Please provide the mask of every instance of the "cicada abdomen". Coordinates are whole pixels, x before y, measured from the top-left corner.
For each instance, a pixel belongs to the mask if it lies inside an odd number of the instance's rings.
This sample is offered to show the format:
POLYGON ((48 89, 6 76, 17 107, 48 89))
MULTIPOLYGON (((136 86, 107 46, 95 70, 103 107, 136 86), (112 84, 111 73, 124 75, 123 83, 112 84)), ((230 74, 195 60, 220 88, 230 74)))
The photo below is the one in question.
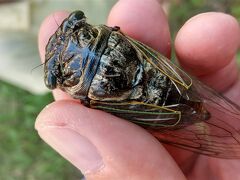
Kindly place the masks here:
POLYGON ((240 124, 240 108, 236 105, 213 90, 193 78, 176 66, 163 56, 149 47, 123 34, 118 27, 108 27, 104 25, 94 26, 87 23, 84 13, 80 11, 75 11, 66 19, 50 39, 46 48, 45 77, 46 86, 52 89, 59 88, 66 92, 76 99, 80 99, 83 104, 91 108, 102 110, 137 124, 145 128, 161 141, 186 149, 215 157, 228 158, 240 158, 240 136, 239 132, 240 124))

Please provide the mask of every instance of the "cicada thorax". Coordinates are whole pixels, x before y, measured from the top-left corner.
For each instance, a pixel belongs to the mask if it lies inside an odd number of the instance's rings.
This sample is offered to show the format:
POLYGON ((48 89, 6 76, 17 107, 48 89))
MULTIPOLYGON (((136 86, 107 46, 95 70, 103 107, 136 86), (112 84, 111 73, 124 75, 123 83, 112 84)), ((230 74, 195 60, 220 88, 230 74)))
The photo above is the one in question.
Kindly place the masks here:
POLYGON ((137 99, 140 95, 142 91, 140 87, 142 83, 144 76, 143 67, 137 56, 135 49, 131 45, 124 37, 121 33, 113 30, 108 39, 106 47, 100 59, 99 66, 95 76, 92 81, 89 91, 88 96, 90 99, 102 101, 121 101, 128 100, 132 98, 137 99))

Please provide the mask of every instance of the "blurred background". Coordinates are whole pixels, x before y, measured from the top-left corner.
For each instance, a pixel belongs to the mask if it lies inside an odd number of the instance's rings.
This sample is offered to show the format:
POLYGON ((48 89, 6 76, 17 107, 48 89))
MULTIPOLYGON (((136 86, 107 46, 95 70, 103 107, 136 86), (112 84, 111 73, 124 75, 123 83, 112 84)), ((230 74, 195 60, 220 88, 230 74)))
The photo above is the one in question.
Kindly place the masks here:
MULTIPOLYGON (((90 23, 95 24, 104 24, 111 8, 115 4, 117 0, 0 0, 0 100, 0 179, 9 180, 15 179, 20 180, 44 180, 49 179, 68 180, 80 179, 81 173, 66 161, 41 140, 34 129, 34 122, 36 117, 43 107, 53 101, 52 95, 45 87, 43 83, 43 71, 42 67, 34 68, 40 64, 37 43, 37 34, 41 23, 45 17, 54 11, 59 10, 63 10, 72 11, 78 9, 83 10, 86 14, 90 23)), ((199 13, 209 11, 219 11, 231 14, 240 20, 240 0, 159 0, 162 4, 170 22, 170 26, 173 39, 176 33, 187 19, 199 13)), ((240 52, 237 58, 240 63, 240 52)))

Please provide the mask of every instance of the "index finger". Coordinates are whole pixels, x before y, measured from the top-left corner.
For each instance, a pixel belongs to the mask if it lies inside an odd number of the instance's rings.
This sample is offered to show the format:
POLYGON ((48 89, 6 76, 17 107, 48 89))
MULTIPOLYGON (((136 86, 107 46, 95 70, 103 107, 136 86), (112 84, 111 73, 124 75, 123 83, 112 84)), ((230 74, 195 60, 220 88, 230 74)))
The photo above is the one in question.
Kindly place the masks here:
POLYGON ((207 13, 203 13, 193 17, 185 23, 178 33, 175 42, 175 47, 177 56, 180 63, 184 68, 186 70, 192 74, 199 77, 203 81, 214 88, 219 91, 223 91, 228 89, 231 85, 237 81, 238 75, 238 70, 234 58, 240 43, 240 29, 237 20, 233 17, 227 14, 216 12, 209 12, 207 13))

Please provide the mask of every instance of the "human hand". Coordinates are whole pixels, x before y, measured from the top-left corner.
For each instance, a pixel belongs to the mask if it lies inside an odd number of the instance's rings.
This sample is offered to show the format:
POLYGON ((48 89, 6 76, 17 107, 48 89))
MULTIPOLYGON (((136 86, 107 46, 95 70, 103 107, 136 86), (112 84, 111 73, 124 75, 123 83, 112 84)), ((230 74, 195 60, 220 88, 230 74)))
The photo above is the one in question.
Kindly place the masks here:
MULTIPOLYGON (((187 178, 194 179, 236 179, 240 162, 232 160, 225 160, 212 158, 196 154, 172 147, 164 146, 143 129, 133 124, 106 113, 84 107, 59 90, 54 90, 54 94, 56 101, 43 110, 37 118, 36 127, 40 136, 51 146, 74 165, 82 171, 87 179, 183 179, 187 178)), ((200 15, 187 22, 178 34, 175 43, 176 52, 181 65, 186 69, 216 89, 221 91, 225 91, 230 98, 234 96, 234 102, 240 100, 240 93, 239 95, 240 84, 238 80, 237 67, 233 60, 240 41, 240 32, 238 24, 236 20, 230 16, 220 13, 210 13, 200 15)), ((159 51, 166 56, 170 57, 170 35, 167 20, 160 6, 156 0, 149 0, 147 5, 144 0, 122 0, 116 4, 109 15, 108 24, 110 26, 119 25, 123 32, 145 43, 159 51)), ((44 60, 45 47, 49 38, 56 30, 61 22, 68 14, 64 12, 59 12, 48 17, 44 22, 41 28, 39 36, 39 46, 41 59, 44 60)))

